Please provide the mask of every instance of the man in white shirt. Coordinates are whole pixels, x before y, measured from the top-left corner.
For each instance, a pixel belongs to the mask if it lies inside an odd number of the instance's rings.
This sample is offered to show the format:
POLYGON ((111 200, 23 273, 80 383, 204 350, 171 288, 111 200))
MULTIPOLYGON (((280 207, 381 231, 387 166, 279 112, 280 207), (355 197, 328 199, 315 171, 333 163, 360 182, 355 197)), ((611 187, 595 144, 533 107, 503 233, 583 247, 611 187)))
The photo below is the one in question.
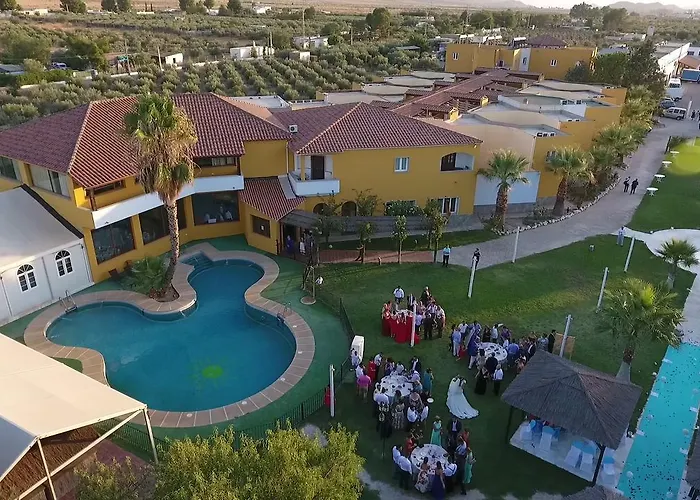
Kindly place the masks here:
POLYGON ((504 374, 502 368, 500 364, 498 364, 495 371, 493 375, 494 388, 494 392, 497 396, 499 395, 501 383, 503 379, 504 374))
POLYGON ((451 250, 450 246, 448 245, 447 245, 443 248, 442 253, 442 257, 443 261, 442 263, 442 267, 448 267, 451 250))
POLYGON ((412 486, 412 466, 410 460, 406 456, 400 455, 398 462, 399 468, 401 469, 401 473, 399 481, 399 487, 405 489, 410 489, 412 486))
POLYGON ((399 466, 399 460, 402 454, 402 445, 392 447, 392 452, 393 460, 395 465, 394 470, 394 477, 399 478, 401 474, 401 470, 399 466))
POLYGON ((356 350, 354 348, 351 353, 351 362, 353 367, 356 368, 360 363, 360 359, 358 354, 356 350))
POLYGON ((420 382, 420 375, 418 371, 413 371, 411 375, 411 383, 420 382))
POLYGON ((377 405, 383 404, 388 405, 389 405, 389 398, 385 391, 387 391, 386 387, 385 387, 381 389, 381 392, 377 392, 374 396, 374 400, 377 405))
POLYGON ((444 467, 445 485, 446 493, 448 494, 452 492, 454 488, 455 477, 457 472, 457 463, 448 463, 444 467))
POLYGON ((420 418, 421 423, 423 423, 427 421, 429 413, 429 406, 426 404, 423 409, 421 413, 420 418))
POLYGON ((419 313, 416 313, 415 318, 415 332, 418 333, 422 324, 423 320, 423 315, 419 313))
POLYGON ((379 367, 381 364, 383 358, 381 352, 379 352, 374 358, 374 362, 377 367, 379 367))
POLYGON ((453 331, 451 338, 452 340, 452 352, 453 356, 457 356, 459 352, 459 348, 462 336, 459 330, 459 328, 458 328, 453 331))
POLYGON ((491 329, 490 340, 493 343, 497 343, 499 335, 498 327, 497 323, 496 325, 495 323, 491 329))
POLYGON ((405 368, 403 364, 399 361, 397 361, 396 367, 394 371, 397 375, 403 375, 405 368))
POLYGON ((364 374, 364 370, 362 365, 358 365, 355 370, 356 374, 356 379, 358 379, 364 374))
POLYGON ((395 298, 396 303, 400 304, 403 299, 405 295, 404 290, 399 286, 397 286, 393 293, 395 298))
POLYGON ((410 407, 409 407, 407 411, 407 419, 409 423, 409 429, 412 429, 415 425, 415 424, 418 419, 418 414, 414 408, 410 407))

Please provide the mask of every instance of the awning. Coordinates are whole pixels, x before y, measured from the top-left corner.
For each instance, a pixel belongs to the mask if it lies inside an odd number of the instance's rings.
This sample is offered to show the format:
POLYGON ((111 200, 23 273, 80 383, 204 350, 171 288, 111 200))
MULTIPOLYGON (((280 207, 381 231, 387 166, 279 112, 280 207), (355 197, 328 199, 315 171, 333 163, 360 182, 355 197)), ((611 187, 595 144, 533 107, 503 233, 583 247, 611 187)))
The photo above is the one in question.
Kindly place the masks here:
POLYGON ((0 333, 0 457, 0 482, 38 440, 90 425, 98 422, 144 410, 146 405, 90 378, 61 363, 41 354, 0 333))
POLYGON ((246 178, 244 182, 244 189, 239 192, 239 197, 242 201, 271 218, 273 220, 279 221, 286 215, 297 208, 303 203, 304 199, 295 195, 286 176, 279 177, 259 178, 246 178))
POLYGON ((679 60, 679 64, 680 64, 689 68, 694 69, 700 69, 700 59, 690 56, 685 55, 687 56, 685 56, 679 60))
POLYGON ((288 214, 281 219, 281 222, 298 227, 304 229, 312 229, 314 228, 319 217, 317 214, 301 210, 294 210, 288 214))

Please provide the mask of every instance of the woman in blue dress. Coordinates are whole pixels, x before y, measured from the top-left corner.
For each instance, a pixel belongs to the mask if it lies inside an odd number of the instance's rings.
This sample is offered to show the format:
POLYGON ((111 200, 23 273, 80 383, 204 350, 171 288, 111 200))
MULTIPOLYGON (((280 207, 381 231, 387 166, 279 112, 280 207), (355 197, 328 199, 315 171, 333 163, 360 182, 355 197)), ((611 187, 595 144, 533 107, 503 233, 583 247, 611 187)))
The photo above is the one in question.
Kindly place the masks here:
POLYGON ((445 497, 445 486, 444 473, 441 462, 437 461, 436 468, 433 478, 431 490, 432 496, 437 500, 443 500, 445 497))

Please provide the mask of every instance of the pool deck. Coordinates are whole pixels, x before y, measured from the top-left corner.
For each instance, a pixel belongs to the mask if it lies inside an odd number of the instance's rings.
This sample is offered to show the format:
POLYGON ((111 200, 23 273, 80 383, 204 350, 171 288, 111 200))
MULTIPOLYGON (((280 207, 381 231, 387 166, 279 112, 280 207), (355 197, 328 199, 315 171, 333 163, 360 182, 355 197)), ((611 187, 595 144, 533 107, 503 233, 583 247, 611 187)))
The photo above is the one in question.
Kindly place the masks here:
MULTIPOLYGON (((181 261, 202 253, 213 262, 231 260, 251 261, 264 269, 263 277, 247 289, 244 295, 245 302, 251 307, 275 316, 282 314, 285 323, 294 336, 296 343, 296 353, 289 367, 275 382, 256 394, 223 407, 189 412, 173 412, 148 409, 151 424, 158 427, 194 427, 225 422, 255 411, 278 399, 303 378, 312 362, 315 352, 315 342, 312 330, 300 315, 278 303, 265 298, 260 294, 279 276, 279 267, 275 261, 259 253, 240 251, 219 251, 208 243, 202 243, 191 247, 179 257, 181 261)), ((57 345, 46 338, 49 326, 66 312, 60 304, 54 304, 40 313, 25 329, 24 340, 27 346, 47 356, 81 360, 84 374, 104 384, 109 385, 106 375, 106 368, 103 355, 94 349, 57 345)), ((138 293, 126 290, 105 291, 80 295, 73 297, 78 308, 91 304, 122 302, 133 306, 150 315, 168 314, 187 310, 196 303, 196 293, 187 279, 195 267, 179 262, 172 284, 180 296, 172 302, 160 302, 138 293)))

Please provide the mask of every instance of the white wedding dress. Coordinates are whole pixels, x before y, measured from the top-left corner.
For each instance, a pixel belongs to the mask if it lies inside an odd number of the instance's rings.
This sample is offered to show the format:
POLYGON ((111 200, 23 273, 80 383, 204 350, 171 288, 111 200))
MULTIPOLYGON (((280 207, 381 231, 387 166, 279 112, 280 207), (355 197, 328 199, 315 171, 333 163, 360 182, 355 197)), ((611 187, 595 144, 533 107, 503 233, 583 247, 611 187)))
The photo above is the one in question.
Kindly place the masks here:
POLYGON ((460 419, 470 419, 478 416, 479 412, 469 404, 464 394, 462 386, 464 381, 453 377, 448 389, 447 404, 448 408, 452 414, 460 419))

